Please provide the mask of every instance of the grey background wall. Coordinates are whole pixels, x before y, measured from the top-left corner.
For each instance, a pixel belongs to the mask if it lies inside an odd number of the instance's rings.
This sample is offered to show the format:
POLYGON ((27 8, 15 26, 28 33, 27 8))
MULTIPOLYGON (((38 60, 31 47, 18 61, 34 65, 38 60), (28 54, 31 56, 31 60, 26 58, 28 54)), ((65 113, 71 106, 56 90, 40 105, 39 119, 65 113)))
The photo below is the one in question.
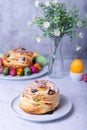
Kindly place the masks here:
MULTIPOLYGON (((35 0, 0 0, 0 52, 3 53, 11 49, 18 47, 23 47, 28 49, 29 50, 37 51, 41 53, 42 54, 49 55, 49 40, 44 40, 40 43, 37 43, 34 38, 37 33, 38 32, 39 32, 36 28, 30 29, 27 23, 37 12, 38 14, 38 12, 34 6, 34 4, 35 0)), ((78 39, 78 42, 81 47, 82 45, 82 49, 79 52, 75 51, 75 43, 71 43, 69 38, 68 37, 64 38, 63 45, 63 57, 66 58, 75 58, 79 56, 82 58, 87 58, 87 31, 86 29, 81 31, 85 32, 84 33, 84 38, 82 39, 78 39)), ((76 7, 80 9, 80 16, 83 17, 87 14, 87 0, 65 0, 69 2, 70 6, 72 6, 76 7)), ((60 2, 62 1, 64 0, 60 0, 60 2)), ((39 0, 41 1, 43 0, 39 0)))

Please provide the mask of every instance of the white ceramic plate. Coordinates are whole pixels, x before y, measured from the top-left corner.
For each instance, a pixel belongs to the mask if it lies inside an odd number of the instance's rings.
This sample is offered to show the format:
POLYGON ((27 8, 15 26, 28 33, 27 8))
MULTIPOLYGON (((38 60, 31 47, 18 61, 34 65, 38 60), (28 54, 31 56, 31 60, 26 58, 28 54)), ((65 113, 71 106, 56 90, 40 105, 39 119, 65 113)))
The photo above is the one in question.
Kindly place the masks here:
POLYGON ((69 113, 72 107, 72 104, 70 100, 63 95, 61 95, 60 98, 60 104, 59 108, 55 110, 52 114, 48 114, 40 115, 29 114, 25 112, 20 108, 19 104, 20 96, 18 96, 12 100, 11 105, 11 109, 12 107, 13 113, 14 111, 16 115, 21 118, 29 120, 29 121, 40 122, 52 121, 53 120, 58 119, 64 116, 68 113, 69 113))
POLYGON ((27 76, 13 76, 0 74, 0 79, 13 80, 24 80, 36 78, 46 74, 48 71, 48 66, 47 65, 43 67, 42 71, 41 71, 38 73, 27 76))

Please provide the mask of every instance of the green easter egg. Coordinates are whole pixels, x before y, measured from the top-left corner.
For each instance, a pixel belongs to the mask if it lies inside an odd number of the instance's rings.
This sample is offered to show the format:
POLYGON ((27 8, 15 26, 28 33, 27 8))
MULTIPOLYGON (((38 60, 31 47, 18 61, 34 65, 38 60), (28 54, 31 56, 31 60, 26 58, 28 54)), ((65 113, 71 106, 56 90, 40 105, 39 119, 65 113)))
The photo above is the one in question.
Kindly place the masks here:
POLYGON ((3 58, 4 55, 1 53, 0 54, 0 58, 3 58))
POLYGON ((31 73, 31 69, 28 67, 27 66, 24 70, 24 75, 29 76, 31 73))
POLYGON ((48 62, 46 57, 41 55, 37 56, 35 58, 35 63, 38 62, 42 64, 43 66, 47 64, 48 62))
POLYGON ((9 73, 9 68, 5 67, 3 71, 4 76, 5 75, 8 75, 9 73))

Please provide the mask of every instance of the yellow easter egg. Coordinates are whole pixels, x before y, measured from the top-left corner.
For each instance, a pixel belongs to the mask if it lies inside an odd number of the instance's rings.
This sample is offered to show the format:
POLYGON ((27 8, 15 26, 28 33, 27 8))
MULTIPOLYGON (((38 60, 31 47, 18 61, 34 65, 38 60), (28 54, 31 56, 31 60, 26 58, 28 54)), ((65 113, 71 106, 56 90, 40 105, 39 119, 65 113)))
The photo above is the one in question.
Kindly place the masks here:
POLYGON ((70 71, 74 73, 83 73, 84 71, 84 64, 82 60, 80 59, 76 59, 71 63, 70 67, 70 71))

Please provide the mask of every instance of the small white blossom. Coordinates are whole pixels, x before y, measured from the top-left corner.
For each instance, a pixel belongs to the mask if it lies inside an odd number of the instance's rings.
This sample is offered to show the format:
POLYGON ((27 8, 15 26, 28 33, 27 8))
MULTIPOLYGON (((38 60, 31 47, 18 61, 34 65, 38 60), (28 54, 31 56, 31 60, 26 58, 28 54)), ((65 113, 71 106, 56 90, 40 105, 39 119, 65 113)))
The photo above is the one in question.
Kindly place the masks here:
POLYGON ((43 25, 44 28, 48 28, 50 25, 50 23, 48 22, 44 22, 43 25))
POLYGON ((39 7, 40 2, 38 0, 36 1, 35 2, 35 7, 39 7))
POLYGON ((33 19, 33 22, 36 20, 37 16, 33 16, 32 21, 33 19))
POLYGON ((54 29, 54 35, 56 36, 60 36, 60 30, 58 29, 54 29))
POLYGON ((76 51, 78 51, 82 49, 82 47, 77 45, 76 47, 76 51))
POLYGON ((42 37, 38 36, 37 35, 36 40, 39 44, 41 42, 41 38, 42 37))
POLYGON ((78 27, 82 27, 82 22, 80 21, 78 21, 77 25, 78 27))
POLYGON ((27 24, 29 27, 32 26, 32 22, 30 21, 28 21, 27 24))
POLYGON ((54 0, 53 3, 58 3, 58 1, 56 0, 54 0))
POLYGON ((45 4, 46 7, 49 7, 50 6, 50 2, 48 1, 46 1, 45 4))
POLYGON ((84 38, 84 33, 82 32, 80 32, 78 36, 80 37, 78 38, 84 38))

